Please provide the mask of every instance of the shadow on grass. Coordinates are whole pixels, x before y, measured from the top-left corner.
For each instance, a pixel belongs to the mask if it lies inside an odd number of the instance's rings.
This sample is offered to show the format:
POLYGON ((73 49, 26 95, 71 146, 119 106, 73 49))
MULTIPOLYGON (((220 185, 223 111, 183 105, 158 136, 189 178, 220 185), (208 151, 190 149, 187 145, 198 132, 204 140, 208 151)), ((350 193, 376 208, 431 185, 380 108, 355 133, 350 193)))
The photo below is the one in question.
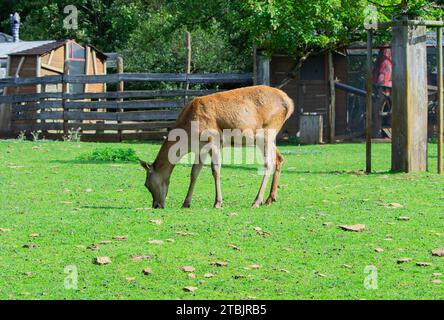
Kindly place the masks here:
POLYGON ((136 209, 132 207, 114 206, 81 206, 81 208, 86 209, 95 209, 112 210, 132 210, 136 209))
POLYGON ((66 164, 139 164, 136 162, 131 162, 125 161, 127 162, 111 161, 100 161, 80 160, 53 160, 49 162, 51 163, 66 164))

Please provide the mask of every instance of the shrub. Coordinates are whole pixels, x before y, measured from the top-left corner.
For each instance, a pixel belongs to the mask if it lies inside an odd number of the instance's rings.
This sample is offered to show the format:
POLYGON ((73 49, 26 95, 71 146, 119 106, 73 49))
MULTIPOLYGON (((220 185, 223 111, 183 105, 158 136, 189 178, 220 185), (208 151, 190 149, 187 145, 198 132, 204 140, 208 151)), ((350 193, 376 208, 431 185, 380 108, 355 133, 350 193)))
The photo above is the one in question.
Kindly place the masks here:
POLYGON ((92 153, 84 154, 78 157, 78 160, 85 161, 113 162, 129 162, 139 160, 134 149, 130 148, 112 148, 108 147, 106 148, 93 150, 92 153))

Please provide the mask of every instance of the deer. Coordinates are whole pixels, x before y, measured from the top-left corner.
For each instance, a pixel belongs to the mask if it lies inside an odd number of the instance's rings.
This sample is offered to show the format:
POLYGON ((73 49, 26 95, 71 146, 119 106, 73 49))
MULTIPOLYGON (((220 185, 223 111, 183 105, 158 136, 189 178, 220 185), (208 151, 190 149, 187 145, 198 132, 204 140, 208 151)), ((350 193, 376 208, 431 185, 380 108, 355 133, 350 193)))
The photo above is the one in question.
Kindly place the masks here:
MULTIPOLYGON (((188 191, 182 207, 189 208, 191 204, 195 183, 204 164, 207 155, 211 155, 211 168, 215 186, 215 195, 214 208, 222 208, 221 173, 221 143, 226 146, 221 135, 225 130, 237 130, 236 132, 248 132, 247 138, 258 139, 257 134, 261 132, 262 145, 261 152, 263 156, 264 164, 262 183, 251 208, 257 208, 263 204, 268 205, 276 201, 282 165, 284 158, 276 146, 276 139, 277 135, 294 111, 294 102, 284 91, 264 85, 259 85, 214 93, 209 95, 195 98, 184 107, 179 114, 173 128, 170 133, 176 129, 184 131, 188 137, 210 131, 214 134, 208 136, 206 144, 199 140, 194 162, 192 166, 188 191), (270 177, 273 172, 273 176, 270 192, 267 200, 263 203, 264 194, 270 177), (212 143, 209 148, 207 142, 212 143)), ((181 154, 174 151, 177 141, 171 141, 169 137, 163 143, 153 163, 149 164, 145 161, 139 159, 141 165, 146 171, 145 186, 152 195, 152 208, 164 208, 173 169, 181 158, 190 151, 185 151, 181 154), (170 161, 171 154, 177 154, 177 160, 170 161)), ((187 141, 187 146, 192 145, 193 141, 187 141)))

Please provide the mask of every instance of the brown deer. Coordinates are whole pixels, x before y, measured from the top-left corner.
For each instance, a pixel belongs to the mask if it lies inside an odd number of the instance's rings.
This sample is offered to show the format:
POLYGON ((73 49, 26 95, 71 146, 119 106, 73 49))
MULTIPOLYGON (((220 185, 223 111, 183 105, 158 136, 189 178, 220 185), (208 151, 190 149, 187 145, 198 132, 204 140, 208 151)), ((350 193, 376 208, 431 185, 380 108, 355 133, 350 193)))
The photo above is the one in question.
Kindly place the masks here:
MULTIPOLYGON (((283 158, 275 144, 276 136, 295 109, 293 102, 282 90, 265 86, 253 86, 217 93, 194 99, 182 110, 175 124, 175 129, 183 130, 190 137, 203 134, 206 130, 216 134, 208 137, 206 142, 223 137, 219 134, 229 129, 243 133, 247 132, 256 142, 259 131, 266 133, 261 135, 263 142, 262 148, 265 166, 262 183, 252 207, 256 208, 262 204, 264 194, 270 175, 274 169, 274 172, 270 194, 265 204, 270 204, 276 200, 278 186, 283 158), (193 126, 193 122, 199 124, 193 126)), ((172 152, 174 145, 179 142, 167 140, 163 143, 154 162, 150 165, 140 159, 141 165, 147 172, 145 185, 153 197, 153 208, 164 208, 166 198, 172 172, 178 160, 170 161, 169 156, 172 152)), ((220 178, 221 161, 220 152, 220 144, 212 142, 210 150, 205 150, 203 142, 199 140, 197 153, 191 172, 191 179, 187 195, 183 204, 184 209, 190 207, 194 188, 196 180, 203 166, 206 154, 210 154, 212 172, 215 182, 215 200, 214 207, 219 209, 222 205, 222 196, 220 178)), ((190 151, 186 151, 178 155, 179 159, 190 151)), ((187 146, 192 145, 192 139, 188 139, 187 146)))

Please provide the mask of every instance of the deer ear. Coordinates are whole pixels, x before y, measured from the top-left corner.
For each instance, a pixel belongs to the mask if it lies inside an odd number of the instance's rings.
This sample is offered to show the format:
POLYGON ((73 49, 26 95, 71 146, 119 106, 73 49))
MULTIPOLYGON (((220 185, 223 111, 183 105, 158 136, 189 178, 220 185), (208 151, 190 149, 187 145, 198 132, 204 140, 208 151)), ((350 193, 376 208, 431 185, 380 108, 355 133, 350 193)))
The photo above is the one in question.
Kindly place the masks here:
POLYGON ((150 165, 146 162, 140 159, 139 158, 139 162, 142 167, 147 171, 151 170, 150 169, 150 165))

